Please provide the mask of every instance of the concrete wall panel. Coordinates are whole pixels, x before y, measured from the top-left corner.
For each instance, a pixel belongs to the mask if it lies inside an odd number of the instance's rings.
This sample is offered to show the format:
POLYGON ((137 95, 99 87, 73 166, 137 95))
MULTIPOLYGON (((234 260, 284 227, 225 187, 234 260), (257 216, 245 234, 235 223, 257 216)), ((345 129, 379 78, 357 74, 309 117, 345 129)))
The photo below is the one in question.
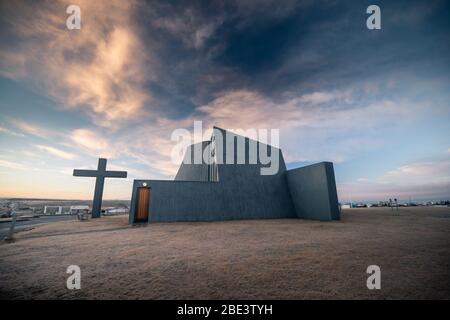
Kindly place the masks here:
POLYGON ((331 162, 324 162, 287 171, 287 179, 290 192, 295 208, 298 218, 324 220, 339 220, 339 213, 336 190, 333 166, 331 162))

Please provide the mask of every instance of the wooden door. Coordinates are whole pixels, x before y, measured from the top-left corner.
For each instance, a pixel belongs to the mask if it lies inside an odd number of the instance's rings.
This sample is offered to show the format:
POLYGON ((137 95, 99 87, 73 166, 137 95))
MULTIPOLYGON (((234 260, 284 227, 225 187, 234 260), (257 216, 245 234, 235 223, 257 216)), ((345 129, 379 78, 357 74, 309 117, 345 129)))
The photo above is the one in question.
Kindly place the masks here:
POLYGON ((135 222, 147 222, 148 220, 149 215, 150 193, 150 188, 146 187, 139 187, 137 191, 137 200, 135 212, 135 222))

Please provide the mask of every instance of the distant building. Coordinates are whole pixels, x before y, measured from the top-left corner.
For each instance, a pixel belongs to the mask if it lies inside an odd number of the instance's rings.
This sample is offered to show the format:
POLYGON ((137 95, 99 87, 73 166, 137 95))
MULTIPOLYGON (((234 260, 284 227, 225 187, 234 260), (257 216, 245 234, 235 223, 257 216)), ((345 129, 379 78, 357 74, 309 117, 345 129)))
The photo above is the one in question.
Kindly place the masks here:
POLYGON ((128 207, 109 207, 102 210, 103 214, 107 215, 120 214, 124 213, 128 213, 129 211, 128 207))
POLYGON ((57 206, 45 206, 44 209, 43 213, 46 215, 58 215, 65 214, 69 211, 69 207, 57 206))
POLYGON ((74 214, 84 213, 86 210, 89 211, 89 206, 87 205, 79 205, 75 206, 71 206, 70 209, 70 214, 76 215, 74 214))

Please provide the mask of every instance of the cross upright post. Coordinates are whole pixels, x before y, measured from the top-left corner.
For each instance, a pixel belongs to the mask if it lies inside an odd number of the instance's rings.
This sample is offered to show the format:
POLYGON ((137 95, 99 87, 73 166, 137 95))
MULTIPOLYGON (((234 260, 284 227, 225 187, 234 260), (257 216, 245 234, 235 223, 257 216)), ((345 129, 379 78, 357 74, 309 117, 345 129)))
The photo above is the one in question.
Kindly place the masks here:
POLYGON ((95 186, 93 203, 92 210, 92 218, 99 218, 101 214, 102 197, 103 195, 104 181, 106 177, 115 178, 127 178, 127 171, 106 171, 107 159, 99 158, 98 162, 98 166, 97 170, 86 170, 74 169, 73 176, 90 177, 96 177, 96 182, 95 186))

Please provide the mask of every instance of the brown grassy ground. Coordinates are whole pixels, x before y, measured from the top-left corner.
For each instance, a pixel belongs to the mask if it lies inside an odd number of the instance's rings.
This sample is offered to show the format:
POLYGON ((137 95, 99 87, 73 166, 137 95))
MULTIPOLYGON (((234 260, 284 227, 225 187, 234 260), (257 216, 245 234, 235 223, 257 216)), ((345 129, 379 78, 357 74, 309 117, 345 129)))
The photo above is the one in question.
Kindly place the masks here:
POLYGON ((401 208, 397 217, 388 208, 344 210, 341 222, 321 222, 289 219, 283 220, 259 220, 194 223, 161 223, 140 227, 128 227, 126 217, 106 217, 86 222, 68 221, 39 226, 33 230, 17 234, 17 242, 10 244, 0 244, 0 297, 14 299, 183 299, 356 299, 450 298, 450 208, 401 208), (367 290, 366 285, 366 267, 372 264, 380 265, 382 274, 382 290, 367 290), (81 290, 70 291, 66 287, 66 267, 72 264, 80 265, 82 275, 81 290))

